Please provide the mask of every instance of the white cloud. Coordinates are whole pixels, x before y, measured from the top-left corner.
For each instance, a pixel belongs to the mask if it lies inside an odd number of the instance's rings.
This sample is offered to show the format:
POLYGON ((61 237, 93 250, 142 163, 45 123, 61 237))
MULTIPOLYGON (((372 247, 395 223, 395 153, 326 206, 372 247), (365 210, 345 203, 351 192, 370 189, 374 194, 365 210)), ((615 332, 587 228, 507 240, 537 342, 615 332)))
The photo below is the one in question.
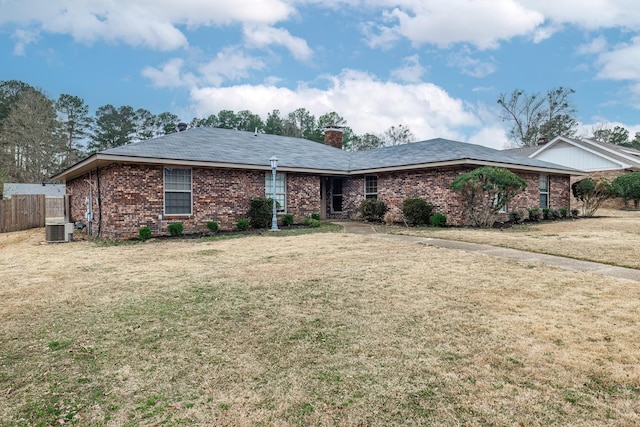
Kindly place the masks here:
POLYGON ((391 71, 391 76, 396 79, 408 83, 417 83, 421 81, 424 74, 426 70, 420 63, 420 59, 419 55, 413 55, 403 59, 403 66, 399 68, 395 69, 391 71))
POLYGON ((640 58, 640 36, 632 39, 630 43, 623 44, 614 47, 611 51, 603 53, 599 56, 598 61, 601 67, 598 77, 607 79, 618 80, 625 80, 640 81, 640 61, 637 60, 640 58))
POLYGON ((217 53, 216 57, 206 62, 190 65, 198 71, 197 74, 185 71, 186 65, 184 60, 180 58, 173 58, 166 62, 159 68, 147 67, 142 70, 142 75, 151 80, 155 87, 177 87, 184 86, 191 87, 207 85, 219 86, 226 82, 235 81, 249 77, 251 70, 260 70, 265 68, 265 63, 260 58, 249 56, 238 47, 228 47, 217 53))
POLYGON ((184 60, 177 58, 173 58, 162 65, 160 69, 152 67, 147 67, 142 71, 142 75, 152 80, 154 86, 159 87, 175 87, 182 86, 186 84, 182 74, 182 69, 184 64, 184 60))
POLYGON ((487 61, 483 61, 472 57, 470 49, 466 47, 458 52, 454 52, 449 56, 448 61, 449 66, 460 68, 462 73, 479 78, 485 77, 495 72, 497 68, 495 64, 487 61))
POLYGON ((464 140, 466 135, 459 129, 466 128, 480 128, 481 124, 473 111, 460 100, 450 97, 442 88, 430 83, 401 84, 388 81, 382 81, 367 73, 353 70, 345 70, 339 75, 326 77, 329 83, 326 89, 315 88, 304 85, 291 89, 267 85, 242 85, 227 87, 205 87, 192 89, 191 95, 197 117, 205 117, 224 109, 238 110, 249 109, 263 118, 274 109, 278 109, 285 114, 303 106, 316 116, 332 111, 336 111, 348 120, 349 124, 356 133, 382 132, 393 125, 406 124, 418 139, 442 137, 464 140))
POLYGON ((500 42, 523 36, 537 43, 549 38, 569 25, 591 30, 617 28, 635 31, 640 30, 640 9, 635 0, 429 0, 372 0, 342 3, 354 7, 373 7, 382 8, 379 21, 368 21, 362 30, 367 37, 369 46, 388 49, 401 38, 405 38, 415 45, 432 44, 445 49, 457 43, 466 43, 483 50, 497 48, 500 42))
POLYGON ((521 5, 542 14, 549 20, 559 24, 572 24, 590 30, 615 27, 640 30, 640 8, 635 0, 520 0, 521 5))
POLYGON ((435 0, 429 1, 407 0, 390 12, 385 18, 393 17, 396 25, 386 26, 387 30, 404 36, 415 45, 429 43, 444 48, 456 43, 469 43, 480 49, 496 49, 500 40, 508 40, 514 37, 529 34, 545 21, 541 13, 525 8, 514 0, 453 0, 443 1, 435 0))
POLYGON ((236 81, 242 78, 249 77, 249 70, 259 70, 265 68, 265 64, 261 59, 254 57, 248 55, 238 48, 230 47, 219 52, 213 60, 199 66, 200 80, 205 84, 211 84, 215 86, 219 86, 226 81, 236 81))
POLYGON ((0 3, 0 24, 10 23, 32 26, 43 32, 71 35, 75 40, 90 43, 100 40, 112 42, 121 42, 136 46, 141 45, 160 50, 171 50, 189 45, 186 36, 177 26, 185 25, 189 28, 216 25, 226 25, 239 22, 269 25, 287 19, 295 11, 285 0, 264 0, 257 2, 250 0, 182 0, 178 2, 173 0, 116 0, 102 1, 70 0, 5 0, 0 3))
POLYGON ((485 146, 500 150, 511 147, 511 143, 509 140, 503 127, 498 125, 493 125, 488 127, 484 127, 470 137, 467 142, 474 144, 485 146))
POLYGON ((555 24, 557 25, 544 25, 537 28, 535 30, 532 38, 534 43, 539 43, 550 38, 557 32, 561 31, 561 25, 555 24))
POLYGON ((16 40, 16 44, 14 46, 14 54, 20 56, 24 56, 26 46, 33 43, 37 41, 39 35, 37 31, 17 29, 12 37, 12 39, 16 40))
MULTIPOLYGON (((391 27, 373 21, 369 21, 362 24, 361 29, 365 37, 365 43, 371 48, 380 48, 384 50, 390 49, 399 38, 403 37, 397 28, 391 27)), ((387 22, 393 21, 394 19, 389 12, 383 12, 383 20, 387 22)))
POLYGON ((607 49, 608 43, 604 36, 599 36, 591 40, 589 43, 580 45, 577 49, 577 53, 583 55, 588 55, 602 53, 607 49))
POLYGON ((245 26, 244 31, 245 41, 248 47, 256 47, 261 48, 273 45, 281 45, 288 49, 295 59, 302 61, 308 61, 311 57, 313 53, 305 40, 291 35, 287 30, 279 28, 275 28, 267 26, 245 26))

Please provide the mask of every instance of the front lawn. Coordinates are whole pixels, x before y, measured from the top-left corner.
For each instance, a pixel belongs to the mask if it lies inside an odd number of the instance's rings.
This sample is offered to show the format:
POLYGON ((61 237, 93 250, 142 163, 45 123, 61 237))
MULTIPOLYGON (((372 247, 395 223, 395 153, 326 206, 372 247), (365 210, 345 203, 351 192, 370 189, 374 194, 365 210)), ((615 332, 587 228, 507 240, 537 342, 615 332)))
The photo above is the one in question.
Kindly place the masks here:
POLYGON ((0 320, 0 425, 79 425, 83 426, 186 425, 270 426, 309 425, 632 425, 640 422, 640 287, 634 282, 416 244, 336 233, 289 236, 264 235, 221 240, 169 240, 123 245, 98 245, 88 241, 45 245, 43 229, 0 235, 0 320))

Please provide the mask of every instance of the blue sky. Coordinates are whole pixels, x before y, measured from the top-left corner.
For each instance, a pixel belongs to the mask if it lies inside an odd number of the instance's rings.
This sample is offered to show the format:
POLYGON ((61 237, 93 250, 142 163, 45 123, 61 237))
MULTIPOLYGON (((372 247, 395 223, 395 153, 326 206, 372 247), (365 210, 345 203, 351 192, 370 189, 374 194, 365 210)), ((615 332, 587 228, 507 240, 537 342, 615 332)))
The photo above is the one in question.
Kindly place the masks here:
POLYGON ((0 0, 0 80, 19 79, 43 90, 54 99, 64 92, 83 98, 93 111, 106 104, 145 108, 156 114, 169 110, 186 122, 224 109, 253 111, 264 118, 274 108, 285 114, 303 106, 317 116, 333 110, 341 114, 356 133, 379 132, 398 124, 408 125, 418 140, 441 137, 501 148, 509 144, 496 100, 500 94, 522 89, 531 94, 560 86, 573 88, 581 135, 589 136, 594 128, 621 125, 633 132, 640 131, 640 8, 636 0, 202 0, 0 0))

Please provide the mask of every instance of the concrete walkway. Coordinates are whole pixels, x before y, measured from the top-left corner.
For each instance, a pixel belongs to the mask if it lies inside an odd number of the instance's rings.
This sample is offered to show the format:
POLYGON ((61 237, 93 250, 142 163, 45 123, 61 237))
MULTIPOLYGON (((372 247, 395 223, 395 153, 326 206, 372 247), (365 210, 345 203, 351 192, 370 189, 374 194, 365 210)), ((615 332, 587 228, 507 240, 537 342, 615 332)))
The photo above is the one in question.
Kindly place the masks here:
POLYGON ((586 272, 612 277, 640 281, 640 270, 614 266, 593 262, 579 260, 557 256, 536 253, 513 249, 503 248, 489 245, 413 236, 378 233, 373 225, 354 221, 338 221, 334 223, 343 227, 343 232, 352 234, 365 235, 389 240, 422 243, 430 246, 479 253, 491 256, 518 260, 524 262, 543 263, 555 267, 567 270, 586 272))

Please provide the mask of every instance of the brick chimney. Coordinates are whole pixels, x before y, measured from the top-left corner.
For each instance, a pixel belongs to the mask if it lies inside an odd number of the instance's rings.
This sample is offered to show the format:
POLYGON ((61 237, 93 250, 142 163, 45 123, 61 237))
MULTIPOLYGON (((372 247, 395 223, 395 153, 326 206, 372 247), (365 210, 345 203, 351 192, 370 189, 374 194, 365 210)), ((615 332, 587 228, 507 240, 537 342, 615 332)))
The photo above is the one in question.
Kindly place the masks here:
POLYGON ((326 127, 324 131, 324 144, 329 145, 336 148, 341 149, 343 148, 343 129, 336 127, 326 127))

